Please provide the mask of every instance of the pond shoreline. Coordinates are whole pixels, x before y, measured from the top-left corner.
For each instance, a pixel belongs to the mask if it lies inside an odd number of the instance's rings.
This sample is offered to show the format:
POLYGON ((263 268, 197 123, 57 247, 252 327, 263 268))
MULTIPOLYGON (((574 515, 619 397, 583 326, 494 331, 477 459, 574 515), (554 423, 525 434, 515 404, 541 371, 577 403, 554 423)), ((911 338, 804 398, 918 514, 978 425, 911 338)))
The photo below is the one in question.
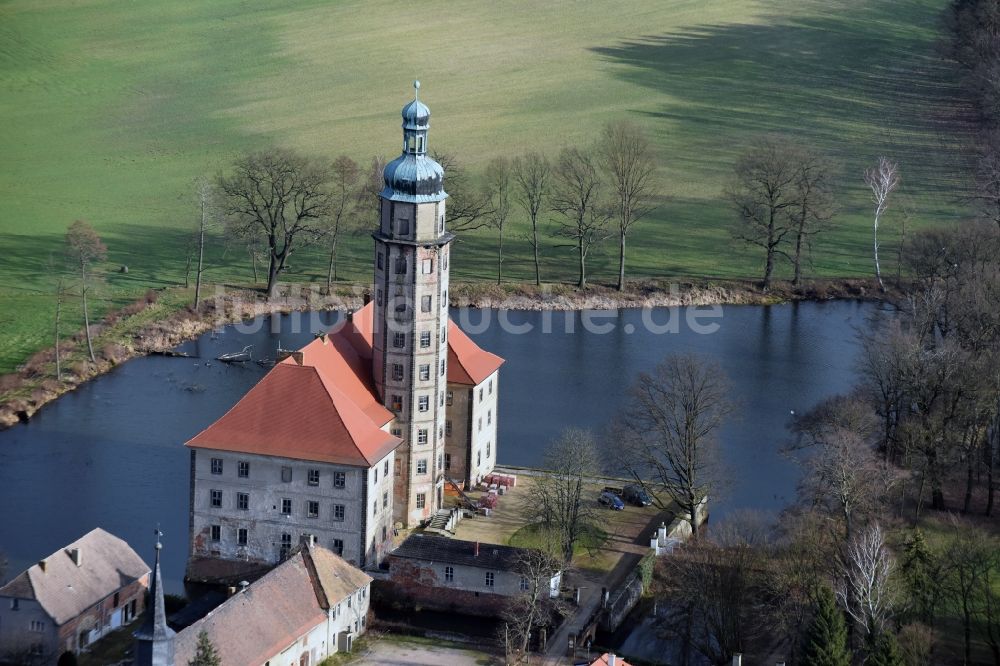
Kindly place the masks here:
MULTIPOLYGON (((363 287, 349 284, 321 297, 314 288, 286 287, 280 296, 268 302, 258 290, 220 290, 197 309, 184 307, 147 322, 142 316, 145 308, 126 317, 112 316, 92 326, 92 333, 100 343, 96 361, 77 362, 64 369, 61 382, 54 379, 55 355, 53 347, 37 353, 16 372, 0 378, 6 388, 0 410, 0 430, 27 421, 45 405, 134 357, 163 353, 210 330, 260 316, 310 310, 327 311, 360 308, 366 300, 363 287)), ((584 290, 565 284, 512 283, 501 285, 482 283, 454 283, 449 298, 451 307, 533 311, 610 310, 655 307, 730 305, 774 305, 788 302, 846 300, 895 301, 898 287, 883 294, 873 286, 872 280, 843 279, 839 280, 811 280, 796 288, 787 282, 776 282, 769 292, 763 292, 755 281, 717 280, 688 281, 646 280, 631 281, 623 292, 605 285, 590 285, 584 290)), ((152 307, 155 297, 146 304, 152 307)))

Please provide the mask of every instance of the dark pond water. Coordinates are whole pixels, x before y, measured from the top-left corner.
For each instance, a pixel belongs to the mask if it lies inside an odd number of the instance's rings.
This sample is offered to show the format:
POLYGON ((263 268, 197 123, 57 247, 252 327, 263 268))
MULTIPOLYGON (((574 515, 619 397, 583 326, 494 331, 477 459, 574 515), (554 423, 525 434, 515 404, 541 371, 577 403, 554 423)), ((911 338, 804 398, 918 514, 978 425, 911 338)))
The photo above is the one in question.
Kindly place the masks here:
MULTIPOLYGON (((623 394, 638 372, 650 367, 671 352, 695 352, 717 359, 731 380, 740 415, 721 434, 724 457, 732 473, 732 484, 712 505, 714 519, 739 506, 773 511, 786 504, 796 488, 797 468, 780 454, 791 410, 802 412, 824 397, 850 388, 857 350, 856 332, 876 310, 870 303, 835 302, 759 307, 725 306, 718 318, 700 320, 702 325, 718 324, 714 334, 698 334, 685 321, 686 309, 631 311, 590 319, 578 313, 472 311, 452 314, 479 344, 507 359, 501 375, 498 456, 502 465, 538 464, 544 444, 567 425, 601 428, 622 403, 623 394), (681 323, 670 333, 670 316, 681 323), (669 330, 654 333, 648 324, 669 330), (528 326, 531 332, 511 331, 528 326)), ((197 358, 145 357, 129 362, 41 410, 30 422, 0 432, 0 550, 9 558, 9 576, 98 525, 122 537, 151 559, 151 532, 158 523, 165 534, 164 574, 169 591, 180 591, 187 545, 189 452, 181 445, 235 403, 267 370, 254 364, 228 366, 208 359, 253 343, 256 355, 273 356, 278 345, 291 349, 311 340, 313 333, 338 320, 334 313, 280 317, 250 325, 232 326, 179 347, 197 358)))

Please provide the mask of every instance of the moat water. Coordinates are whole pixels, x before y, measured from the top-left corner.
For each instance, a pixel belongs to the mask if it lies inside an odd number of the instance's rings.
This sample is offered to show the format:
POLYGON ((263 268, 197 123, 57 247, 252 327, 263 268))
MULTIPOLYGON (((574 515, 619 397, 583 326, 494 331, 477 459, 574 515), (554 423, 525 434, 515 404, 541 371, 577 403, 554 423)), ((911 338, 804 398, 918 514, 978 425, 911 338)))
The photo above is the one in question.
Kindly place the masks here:
MULTIPOLYGON (((776 512, 794 497, 798 467, 781 454, 791 413, 801 413, 826 397, 851 388, 858 351, 857 333, 878 309, 870 303, 831 302, 768 306, 724 306, 719 317, 698 319, 694 326, 717 325, 714 333, 698 333, 687 322, 688 309, 623 310, 615 315, 588 318, 580 313, 469 311, 452 313, 456 321, 483 347, 505 358, 500 383, 498 461, 505 465, 528 466, 539 464, 545 444, 568 425, 600 430, 618 410, 634 377, 672 352, 694 352, 716 360, 730 379, 737 410, 719 436, 730 479, 711 505, 713 521, 740 507, 776 512)), ((193 358, 146 357, 133 360, 40 410, 31 421, 0 432, 0 551, 8 560, 8 577, 97 526, 124 538, 144 557, 152 559, 152 531, 158 524, 164 533, 164 575, 168 591, 180 592, 187 548, 189 457, 183 443, 232 406, 268 369, 252 363, 227 365, 212 359, 252 343, 256 356, 273 357, 276 347, 294 348, 308 342, 317 331, 339 319, 335 312, 308 315, 288 315, 219 330, 178 347, 193 358)))

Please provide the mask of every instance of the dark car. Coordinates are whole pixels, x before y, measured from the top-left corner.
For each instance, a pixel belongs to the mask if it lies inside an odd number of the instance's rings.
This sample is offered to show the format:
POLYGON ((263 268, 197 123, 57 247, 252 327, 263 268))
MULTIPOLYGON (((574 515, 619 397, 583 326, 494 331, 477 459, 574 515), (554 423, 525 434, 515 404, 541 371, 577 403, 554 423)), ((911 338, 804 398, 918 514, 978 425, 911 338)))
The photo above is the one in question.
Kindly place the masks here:
POLYGON ((652 500, 646 491, 641 486, 635 485, 628 485, 623 490, 623 498, 627 501, 637 506, 648 506, 652 504, 652 500))
POLYGON ((617 495, 612 492, 606 490, 601 492, 599 499, 599 503, 608 507, 614 510, 623 510, 625 507, 624 502, 617 495))

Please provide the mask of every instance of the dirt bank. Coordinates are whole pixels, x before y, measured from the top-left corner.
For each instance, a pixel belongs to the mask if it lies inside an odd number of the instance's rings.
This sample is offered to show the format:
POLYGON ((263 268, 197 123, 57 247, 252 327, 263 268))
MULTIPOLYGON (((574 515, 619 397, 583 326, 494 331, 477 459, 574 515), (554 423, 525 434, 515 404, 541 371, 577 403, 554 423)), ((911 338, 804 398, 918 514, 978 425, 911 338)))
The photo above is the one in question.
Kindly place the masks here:
MULTIPOLYGON (((55 348, 42 350, 31 357, 14 373, 0 377, 0 429, 30 419, 42 406, 133 357, 167 350, 217 327, 266 314, 312 309, 317 310, 355 309, 364 303, 364 289, 349 284, 328 295, 320 295, 314 287, 287 288, 280 298, 267 302, 258 291, 243 289, 219 290, 198 309, 165 305, 154 291, 91 328, 95 341, 96 363, 85 356, 82 330, 60 345, 62 356, 62 380, 55 379, 55 348)), ((450 296, 451 306, 521 310, 567 310, 632 308, 722 304, 765 305, 791 301, 840 299, 893 300, 899 296, 895 290, 883 295, 867 280, 815 280, 797 288, 787 283, 776 283, 767 294, 751 281, 688 281, 644 280, 630 283, 624 292, 604 285, 592 285, 583 290, 567 285, 452 283, 450 296)))

